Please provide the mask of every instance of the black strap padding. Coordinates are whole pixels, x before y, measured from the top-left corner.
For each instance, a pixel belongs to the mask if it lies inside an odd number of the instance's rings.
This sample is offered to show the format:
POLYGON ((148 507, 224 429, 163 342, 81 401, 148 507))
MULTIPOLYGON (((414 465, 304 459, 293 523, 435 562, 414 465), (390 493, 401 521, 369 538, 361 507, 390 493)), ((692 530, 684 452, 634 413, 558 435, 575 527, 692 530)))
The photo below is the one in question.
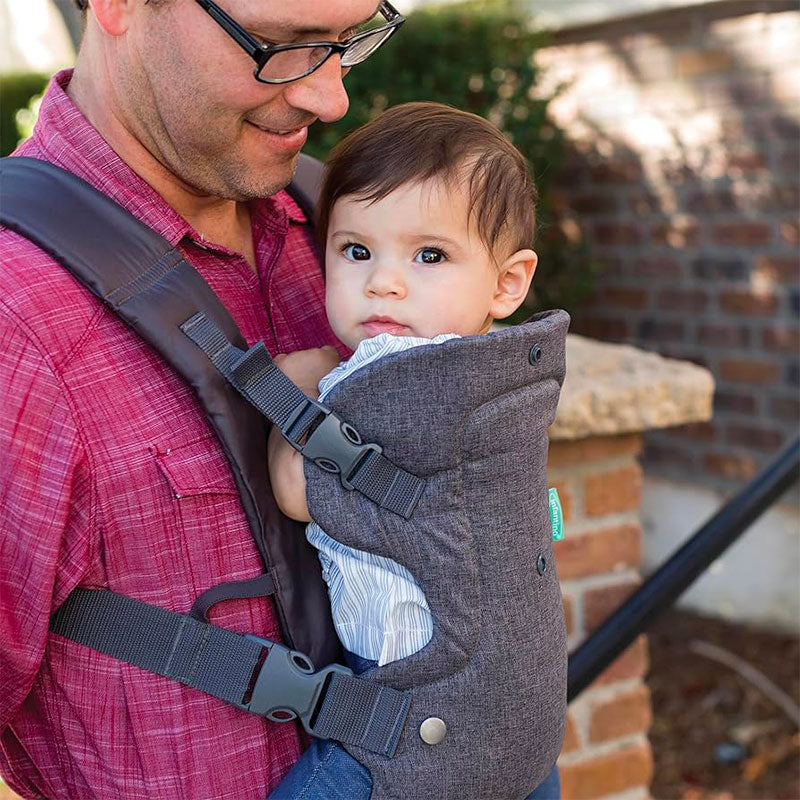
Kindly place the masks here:
POLYGON ((315 550, 307 543, 299 525, 284 518, 274 504, 267 473, 266 426, 260 414, 228 383, 200 350, 180 330, 180 324, 201 310, 225 333, 226 339, 246 349, 246 344, 230 314, 202 277, 169 242, 105 195, 71 173, 41 160, 19 157, 0 159, 0 223, 35 243, 62 265, 93 294, 109 306, 168 362, 194 389, 227 456, 256 545, 276 585, 276 609, 288 644, 308 654, 316 664, 330 664, 341 650, 331 622, 329 601, 315 550))

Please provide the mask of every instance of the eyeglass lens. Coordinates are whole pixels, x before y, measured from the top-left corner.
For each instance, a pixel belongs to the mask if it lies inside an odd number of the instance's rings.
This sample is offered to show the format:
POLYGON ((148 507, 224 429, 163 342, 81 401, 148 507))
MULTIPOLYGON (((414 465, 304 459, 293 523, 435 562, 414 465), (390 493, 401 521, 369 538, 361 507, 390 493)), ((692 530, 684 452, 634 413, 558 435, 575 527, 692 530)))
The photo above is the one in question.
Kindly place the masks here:
MULTIPOLYGON (((314 71, 329 55, 331 48, 325 46, 311 47, 299 47, 276 52, 266 61, 259 72, 259 78, 268 81, 287 81, 305 76, 314 71)), ((383 29, 367 34, 353 42, 342 54, 341 67, 348 68, 362 62, 380 47, 383 42, 393 33, 393 29, 383 29)))
POLYGON ((320 47, 289 49, 275 53, 266 61, 259 73, 259 77, 265 80, 287 80, 305 76, 314 70, 323 62, 330 52, 330 47, 320 47))
POLYGON ((394 29, 387 29, 383 30, 377 30, 373 33, 368 34, 353 43, 342 55, 342 67, 349 67, 362 62, 376 50, 394 31, 394 29))

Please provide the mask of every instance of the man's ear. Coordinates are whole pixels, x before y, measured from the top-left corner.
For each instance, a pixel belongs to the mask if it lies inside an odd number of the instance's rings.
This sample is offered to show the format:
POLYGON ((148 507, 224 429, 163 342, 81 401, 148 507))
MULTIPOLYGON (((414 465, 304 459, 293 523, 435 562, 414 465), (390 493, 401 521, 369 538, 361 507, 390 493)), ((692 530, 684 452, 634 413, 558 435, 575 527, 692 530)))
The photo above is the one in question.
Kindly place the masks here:
POLYGON ((522 303, 527 295, 538 261, 538 255, 531 249, 522 249, 512 254, 500 265, 496 288, 490 309, 490 316, 495 319, 503 319, 515 311, 522 303))
POLYGON ((104 33, 110 36, 118 36, 127 32, 134 9, 137 0, 90 0, 91 12, 98 25, 104 33))

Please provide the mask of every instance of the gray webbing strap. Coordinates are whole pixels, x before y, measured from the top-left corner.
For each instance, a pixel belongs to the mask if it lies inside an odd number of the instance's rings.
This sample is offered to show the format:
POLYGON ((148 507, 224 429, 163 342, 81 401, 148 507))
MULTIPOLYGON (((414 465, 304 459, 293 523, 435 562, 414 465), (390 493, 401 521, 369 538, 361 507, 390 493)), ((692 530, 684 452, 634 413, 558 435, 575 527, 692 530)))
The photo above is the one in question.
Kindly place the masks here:
POLYGON ((323 404, 311 399, 275 365, 263 344, 258 343, 245 352, 231 344, 216 324, 203 313, 197 313, 181 325, 181 330, 202 349, 217 368, 265 417, 278 426, 289 443, 324 470, 338 474, 345 489, 355 489, 380 506, 407 518, 411 517, 425 487, 425 481, 395 465, 383 455, 380 447, 372 443, 363 443, 358 432, 323 404))
POLYGON ((78 589, 73 591, 51 620, 51 631, 66 638, 146 670, 170 678, 278 723, 299 718, 310 734, 365 748, 388 757, 393 757, 410 705, 410 694, 354 677, 350 669, 334 663, 315 673, 310 660, 303 654, 262 638, 240 634, 107 590, 78 589))
POLYGON ((204 622, 208 622, 208 612, 216 603, 245 598, 256 598, 270 596, 275 593, 275 585, 271 574, 264 573, 253 578, 236 581, 228 581, 224 583, 215 585, 204 591, 197 597, 189 612, 192 617, 204 622))

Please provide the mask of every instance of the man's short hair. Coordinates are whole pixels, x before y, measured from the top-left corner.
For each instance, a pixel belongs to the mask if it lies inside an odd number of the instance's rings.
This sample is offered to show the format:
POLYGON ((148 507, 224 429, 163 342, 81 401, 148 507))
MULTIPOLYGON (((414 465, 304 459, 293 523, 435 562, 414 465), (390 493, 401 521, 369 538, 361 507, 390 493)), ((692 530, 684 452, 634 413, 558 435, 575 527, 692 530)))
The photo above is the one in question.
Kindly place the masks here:
POLYGON ((469 213, 485 246, 494 254, 501 245, 513 252, 533 245, 537 192, 524 157, 494 125, 477 115, 434 102, 413 102, 392 107, 348 136, 334 148, 328 160, 317 212, 317 234, 324 247, 332 207, 339 197, 355 195, 367 201, 379 200, 403 185, 439 179, 449 184, 464 179, 468 189, 469 213))

